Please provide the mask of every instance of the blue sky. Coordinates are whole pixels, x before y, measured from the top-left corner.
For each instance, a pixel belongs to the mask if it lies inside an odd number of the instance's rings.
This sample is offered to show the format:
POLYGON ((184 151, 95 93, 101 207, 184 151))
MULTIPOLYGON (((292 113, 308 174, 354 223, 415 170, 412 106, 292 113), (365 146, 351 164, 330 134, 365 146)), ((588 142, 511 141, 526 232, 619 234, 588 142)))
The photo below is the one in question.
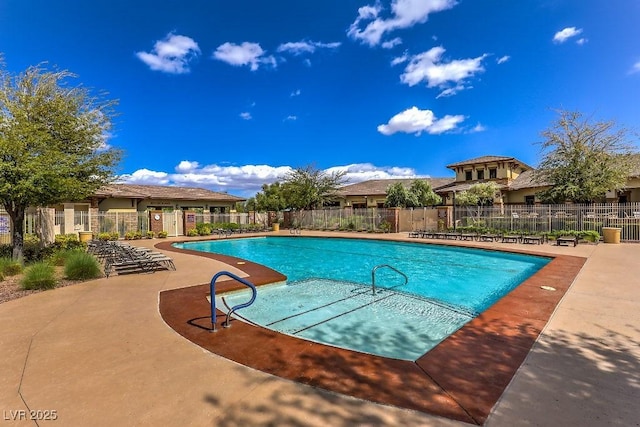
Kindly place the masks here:
POLYGON ((7 69, 15 73, 44 61, 79 75, 75 82, 120 100, 111 145, 123 149, 126 155, 117 172, 129 183, 195 186, 249 197, 264 184, 280 179, 292 168, 310 165, 328 171, 345 170, 351 184, 365 179, 452 175, 446 164, 484 155, 511 155, 535 167, 539 161, 539 135, 557 116, 555 109, 576 110, 600 120, 611 120, 637 131, 640 109, 640 1, 552 0, 528 1, 486 0, 334 0, 312 1, 117 0, 0 0, 0 47, 7 69))

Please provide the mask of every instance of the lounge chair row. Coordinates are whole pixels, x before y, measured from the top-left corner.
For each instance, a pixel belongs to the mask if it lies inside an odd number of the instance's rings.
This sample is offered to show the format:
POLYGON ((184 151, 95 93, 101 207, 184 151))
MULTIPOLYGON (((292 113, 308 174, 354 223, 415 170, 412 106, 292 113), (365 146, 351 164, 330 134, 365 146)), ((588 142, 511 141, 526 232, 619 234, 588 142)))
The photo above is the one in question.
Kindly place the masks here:
MULTIPOLYGON (((409 237, 416 238, 423 238, 472 241, 493 242, 512 243, 535 244, 542 244, 548 241, 546 236, 540 235, 505 234, 481 233, 464 233, 448 231, 444 232, 429 231, 423 230, 417 230, 409 233, 409 237)), ((556 239, 556 244, 559 244, 575 240, 577 245, 577 238, 574 236, 564 236, 556 239)))
POLYGON ((119 275, 141 273, 151 273, 160 270, 174 270, 176 269, 172 259, 164 254, 147 248, 135 247, 125 243, 110 241, 104 241, 94 240, 89 243, 87 250, 95 256, 103 264, 105 276, 108 277, 114 273, 119 275))

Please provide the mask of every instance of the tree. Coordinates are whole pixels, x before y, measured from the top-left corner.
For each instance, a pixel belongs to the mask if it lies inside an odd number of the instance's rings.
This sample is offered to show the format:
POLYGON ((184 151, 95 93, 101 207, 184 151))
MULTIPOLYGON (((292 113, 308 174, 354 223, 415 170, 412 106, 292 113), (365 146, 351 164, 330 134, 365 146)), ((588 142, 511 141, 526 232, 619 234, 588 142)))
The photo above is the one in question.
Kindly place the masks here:
POLYGON ((470 186, 469 189, 461 192, 456 195, 456 204, 463 206, 480 206, 491 205, 495 198, 500 198, 500 190, 498 185, 492 181, 479 183, 470 186))
POLYGON ((401 207, 403 208, 415 206, 417 205, 418 201, 416 194, 410 191, 400 182, 396 182, 388 186, 386 193, 385 206, 390 207, 401 207))
POLYGON ((21 74, 13 76, 0 64, 0 169, 0 202, 9 214, 12 228, 12 254, 14 259, 22 261, 25 210, 30 206, 44 206, 69 201, 76 201, 85 199, 99 188, 113 180, 113 169, 120 160, 121 152, 105 145, 112 126, 115 102, 92 96, 83 87, 67 87, 66 82, 76 76, 66 71, 46 71, 40 66, 30 67, 21 74))
POLYGON ((311 165, 307 165, 309 166, 297 168, 288 173, 284 180, 284 186, 287 198, 287 207, 298 210, 307 210, 317 208, 334 201, 337 199, 337 192, 340 187, 345 184, 344 171, 328 173, 320 170, 311 165))
POLYGON ((442 202, 442 198, 433 191, 429 183, 424 180, 413 180, 409 188, 405 187, 401 182, 397 182, 389 186, 386 193, 385 206, 390 207, 419 207, 435 205, 442 202))
POLYGON ((262 191, 257 193, 255 197, 255 210, 262 211, 279 211, 285 209, 287 206, 286 197, 284 193, 282 184, 279 182, 275 182, 271 184, 263 184, 262 191))
POLYGON ((559 110, 559 117, 549 128, 541 133, 543 138, 541 142, 542 160, 534 175, 535 182, 552 185, 551 187, 538 193, 538 197, 544 202, 553 203, 562 203, 566 201, 581 203, 591 202, 600 199, 610 190, 624 188, 627 179, 634 166, 633 146, 627 141, 629 133, 627 129, 618 127, 614 121, 595 121, 583 118, 582 113, 559 110))
POLYGON ((410 192, 416 195, 417 201, 417 207, 431 206, 436 205, 442 203, 442 198, 437 194, 433 190, 428 182, 424 180, 414 180, 410 187, 410 192))

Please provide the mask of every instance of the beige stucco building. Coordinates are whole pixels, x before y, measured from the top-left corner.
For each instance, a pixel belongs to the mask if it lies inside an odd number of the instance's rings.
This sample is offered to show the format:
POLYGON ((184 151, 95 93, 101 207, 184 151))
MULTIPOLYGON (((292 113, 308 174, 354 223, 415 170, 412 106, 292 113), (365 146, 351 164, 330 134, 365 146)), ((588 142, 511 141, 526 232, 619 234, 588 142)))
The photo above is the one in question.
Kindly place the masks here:
MULTIPOLYGON (((536 204, 541 202, 535 194, 548 187, 548 184, 536 182, 533 178, 534 168, 514 157, 502 156, 483 156, 446 165, 455 175, 449 178, 415 178, 427 181, 436 193, 442 197, 444 205, 453 205, 454 194, 470 189, 471 185, 487 182, 495 182, 501 191, 493 202, 507 204, 536 204)), ((387 188, 391 185, 400 182, 408 188, 415 179, 383 179, 367 181, 342 187, 339 192, 339 206, 344 207, 365 208, 363 207, 380 207, 384 206, 387 188)), ((607 193, 605 202, 640 202, 640 168, 630 175, 625 188, 611 191, 607 193)))

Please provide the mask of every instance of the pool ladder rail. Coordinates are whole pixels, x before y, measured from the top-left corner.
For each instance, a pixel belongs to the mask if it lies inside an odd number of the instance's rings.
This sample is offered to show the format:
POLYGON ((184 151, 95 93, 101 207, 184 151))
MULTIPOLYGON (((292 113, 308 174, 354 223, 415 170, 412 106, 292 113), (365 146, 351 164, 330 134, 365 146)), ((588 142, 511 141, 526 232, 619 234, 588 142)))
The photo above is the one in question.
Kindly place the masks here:
POLYGON ((257 295, 257 289, 251 282, 227 271, 220 271, 213 276, 210 283, 211 307, 211 332, 215 332, 217 331, 216 327, 217 315, 216 311, 215 284, 219 277, 224 276, 229 277, 250 288, 252 292, 250 300, 244 303, 238 304, 230 308, 226 315, 226 319, 223 323, 223 327, 227 328, 230 327, 230 322, 232 314, 239 309, 245 308, 254 303, 257 295))
POLYGON ((371 272, 372 282, 372 295, 376 294, 375 278, 375 274, 378 269, 383 268, 388 268, 394 271, 404 277, 405 281, 403 284, 404 285, 408 283, 408 276, 404 273, 392 266, 388 264, 381 264, 374 267, 373 268, 371 272))

